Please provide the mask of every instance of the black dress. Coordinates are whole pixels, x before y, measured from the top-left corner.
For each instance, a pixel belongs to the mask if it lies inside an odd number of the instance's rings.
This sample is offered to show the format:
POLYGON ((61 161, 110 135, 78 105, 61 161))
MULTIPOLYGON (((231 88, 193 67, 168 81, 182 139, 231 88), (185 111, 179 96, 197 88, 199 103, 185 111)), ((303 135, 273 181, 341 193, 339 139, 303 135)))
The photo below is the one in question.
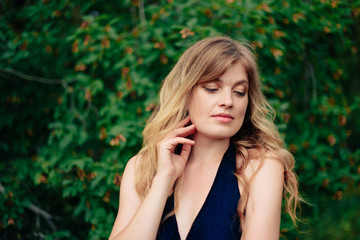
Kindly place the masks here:
MULTIPOLYGON (((237 179, 234 173, 236 170, 236 149, 232 142, 225 153, 217 171, 214 181, 204 203, 194 221, 186 238, 188 240, 227 240, 240 239, 241 235, 240 224, 240 220, 237 211, 238 202, 240 198, 240 194, 237 179)), ((175 215, 172 215, 160 224, 157 236, 157 240, 180 240, 180 237, 175 215)), ((172 194, 168 199, 165 206, 163 217, 172 211, 174 207, 174 197, 172 194)))

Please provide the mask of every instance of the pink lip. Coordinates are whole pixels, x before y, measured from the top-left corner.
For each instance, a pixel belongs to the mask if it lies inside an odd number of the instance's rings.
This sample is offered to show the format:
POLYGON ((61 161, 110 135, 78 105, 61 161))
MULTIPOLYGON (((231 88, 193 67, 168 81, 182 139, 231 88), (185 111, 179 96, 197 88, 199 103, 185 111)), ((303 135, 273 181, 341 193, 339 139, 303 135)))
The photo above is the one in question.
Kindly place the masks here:
POLYGON ((211 116, 214 117, 217 121, 225 123, 229 123, 230 122, 234 119, 232 115, 228 114, 218 114, 211 116))

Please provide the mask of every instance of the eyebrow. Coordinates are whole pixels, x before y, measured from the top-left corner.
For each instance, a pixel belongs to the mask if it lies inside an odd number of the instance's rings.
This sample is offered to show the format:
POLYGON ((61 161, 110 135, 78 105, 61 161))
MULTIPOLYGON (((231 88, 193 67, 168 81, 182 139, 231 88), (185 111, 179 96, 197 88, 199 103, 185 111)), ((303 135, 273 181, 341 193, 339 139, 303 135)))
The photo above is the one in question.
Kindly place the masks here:
MULTIPOLYGON (((241 85, 246 84, 244 85, 249 85, 248 80, 239 80, 235 82, 234 85, 235 86, 241 85)), ((218 82, 222 83, 223 81, 219 78, 216 79, 208 81, 203 82, 206 83, 204 84, 214 82, 218 82)))

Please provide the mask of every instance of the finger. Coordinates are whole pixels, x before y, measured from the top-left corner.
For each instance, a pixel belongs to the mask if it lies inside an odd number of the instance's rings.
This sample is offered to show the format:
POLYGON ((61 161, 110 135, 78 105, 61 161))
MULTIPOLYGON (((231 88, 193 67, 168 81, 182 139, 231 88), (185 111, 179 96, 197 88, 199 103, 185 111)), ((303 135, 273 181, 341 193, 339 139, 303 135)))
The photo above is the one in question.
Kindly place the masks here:
POLYGON ((173 136, 178 136, 185 137, 190 135, 194 133, 195 133, 196 129, 195 125, 193 124, 190 125, 185 127, 179 128, 173 131, 170 135, 173 136))
POLYGON ((166 142, 166 149, 170 150, 172 153, 175 149, 175 147, 179 144, 181 144, 186 145, 184 144, 194 145, 196 141, 182 137, 176 137, 171 139, 166 142))
POLYGON ((182 148, 182 150, 180 154, 180 156, 187 160, 189 156, 191 151, 192 145, 188 144, 184 144, 182 148))
POLYGON ((180 136, 181 137, 186 137, 196 132, 196 128, 194 124, 191 124, 191 125, 184 127, 179 128, 172 131, 167 134, 164 138, 164 140, 165 140, 180 136))
POLYGON ((182 120, 176 125, 176 128, 184 127, 188 122, 189 124, 190 118, 189 114, 187 117, 186 117, 182 120))

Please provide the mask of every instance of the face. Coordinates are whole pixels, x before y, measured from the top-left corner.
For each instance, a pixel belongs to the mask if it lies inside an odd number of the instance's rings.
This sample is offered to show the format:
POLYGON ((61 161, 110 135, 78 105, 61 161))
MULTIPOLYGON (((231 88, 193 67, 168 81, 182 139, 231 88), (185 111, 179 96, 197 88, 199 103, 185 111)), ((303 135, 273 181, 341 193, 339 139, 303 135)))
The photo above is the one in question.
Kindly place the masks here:
POLYGON ((248 103, 248 90, 249 84, 246 72, 241 63, 237 62, 232 65, 224 74, 217 79, 197 84, 194 90, 189 106, 189 113, 191 121, 195 124, 197 130, 196 134, 200 134, 210 138, 219 139, 233 137, 239 130, 243 123, 248 103))

